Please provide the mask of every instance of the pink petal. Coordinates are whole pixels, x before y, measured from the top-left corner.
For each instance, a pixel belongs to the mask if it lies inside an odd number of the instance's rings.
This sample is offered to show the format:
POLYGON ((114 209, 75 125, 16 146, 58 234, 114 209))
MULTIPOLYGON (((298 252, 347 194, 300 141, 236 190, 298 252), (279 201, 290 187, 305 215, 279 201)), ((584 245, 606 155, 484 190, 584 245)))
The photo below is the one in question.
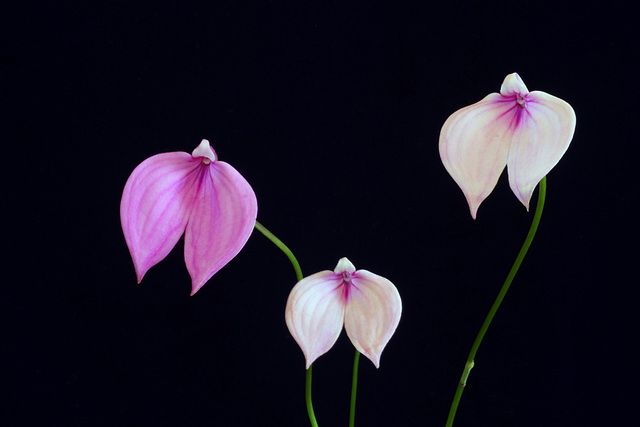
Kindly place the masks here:
POLYGON ((257 214, 257 201, 254 191, 240 173, 227 163, 220 161, 211 162, 211 155, 197 159, 201 166, 198 180, 197 197, 186 228, 185 239, 185 261, 192 280, 192 296, 196 293, 212 276, 237 255, 246 243, 254 227, 257 214))
POLYGON ((510 187, 516 196, 528 210, 531 197, 535 187, 544 176, 556 165, 567 150, 573 136, 576 124, 576 117, 574 111, 570 105, 561 99, 540 91, 533 91, 526 96, 526 112, 514 135, 508 158, 508 171, 510 187))
POLYGON ((518 108, 515 98, 493 93, 477 103, 461 109, 450 116, 443 125, 440 135, 439 148, 442 161, 446 169, 462 190, 467 200, 472 217, 476 218, 477 209, 484 199, 491 193, 507 163, 509 148, 514 130, 514 111, 518 108))
POLYGON ((395 331, 400 320, 402 309, 402 304, 400 296, 395 286, 387 279, 366 270, 358 270, 351 275, 352 280, 345 315, 345 328, 348 336, 356 349, 372 361, 377 368, 379 368, 381 353, 395 331))
POLYGON ((320 356, 325 353, 334 345, 340 334, 344 323, 345 303, 345 288, 342 284, 342 276, 330 271, 323 271, 304 278, 293 287, 288 299, 285 312, 285 318, 288 329, 304 353, 306 361, 306 370, 320 356))
POLYGON ((132 173, 125 186, 122 196, 120 210, 123 232, 134 263, 138 282, 142 280, 146 272, 165 257, 175 245, 184 231, 191 212, 194 198, 194 189, 201 161, 182 151, 155 155, 141 163, 132 173))

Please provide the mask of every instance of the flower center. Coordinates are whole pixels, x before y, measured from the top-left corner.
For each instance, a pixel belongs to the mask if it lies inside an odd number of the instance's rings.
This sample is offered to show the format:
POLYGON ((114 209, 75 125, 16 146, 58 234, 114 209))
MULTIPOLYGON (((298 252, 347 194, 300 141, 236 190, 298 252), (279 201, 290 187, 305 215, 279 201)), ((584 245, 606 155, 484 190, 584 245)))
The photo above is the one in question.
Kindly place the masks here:
POLYGON ((520 107, 525 107, 526 101, 526 97, 519 93, 516 93, 516 100, 520 107))
POLYGON ((342 274, 342 278, 345 284, 346 283, 350 283, 352 279, 351 277, 351 273, 347 271, 343 271, 342 274))

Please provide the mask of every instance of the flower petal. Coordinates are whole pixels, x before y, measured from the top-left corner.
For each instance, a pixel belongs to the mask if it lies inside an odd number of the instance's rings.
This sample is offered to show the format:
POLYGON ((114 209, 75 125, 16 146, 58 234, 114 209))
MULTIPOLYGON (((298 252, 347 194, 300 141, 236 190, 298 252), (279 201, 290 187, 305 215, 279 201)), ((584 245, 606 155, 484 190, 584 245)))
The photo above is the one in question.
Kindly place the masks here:
POLYGON ((529 209, 529 202, 535 187, 544 176, 557 164, 568 148, 574 133, 576 124, 575 112, 569 104, 561 99, 540 91, 535 91, 528 94, 526 98, 526 111, 514 135, 508 158, 508 171, 510 187, 518 199, 529 209))
POLYGON ((196 293, 212 276, 237 255, 246 243, 253 230, 257 214, 257 201, 253 189, 240 173, 227 163, 219 161, 206 164, 209 158, 197 158, 197 162, 201 163, 196 200, 186 228, 185 239, 185 261, 192 280, 192 296, 196 293))
POLYGON ((286 324, 291 334, 304 353, 306 361, 306 370, 320 356, 325 353, 334 345, 340 334, 344 323, 345 303, 345 288, 342 283, 342 276, 329 271, 323 271, 304 278, 295 285, 288 298, 285 313, 286 324))
POLYGON ((345 329, 351 341, 357 350, 371 360, 378 369, 379 367, 381 353, 395 331, 400 320, 402 309, 402 304, 400 296, 395 286, 387 279, 366 270, 358 270, 353 273, 345 315, 345 329))
POLYGON ((439 148, 442 161, 447 170, 462 190, 468 202, 472 218, 476 218, 477 209, 484 199, 491 193, 507 163, 509 148, 514 131, 514 112, 517 107, 517 102, 513 96, 505 96, 495 93, 489 95, 477 103, 461 109, 450 116, 444 124, 440 134, 439 148))
POLYGON ((174 152, 155 155, 141 163, 132 173, 124 187, 120 208, 121 222, 124 235, 134 263, 138 282, 142 280, 146 272, 165 257, 175 245, 183 233, 192 209, 198 168, 200 163, 184 152, 174 152))

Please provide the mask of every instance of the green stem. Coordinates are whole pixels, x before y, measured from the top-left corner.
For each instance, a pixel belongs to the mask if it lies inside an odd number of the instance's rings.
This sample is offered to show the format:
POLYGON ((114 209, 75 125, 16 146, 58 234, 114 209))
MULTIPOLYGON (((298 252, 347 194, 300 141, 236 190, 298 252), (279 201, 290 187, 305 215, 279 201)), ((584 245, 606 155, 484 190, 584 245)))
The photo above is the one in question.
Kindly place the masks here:
POLYGON ((351 402, 350 410, 349 427, 354 427, 355 423, 355 412, 356 396, 358 376, 358 370, 359 364, 360 352, 356 350, 354 359, 352 379, 351 402))
POLYGON ((537 230, 543 210, 546 194, 546 177, 543 177, 539 184, 538 199, 536 209, 531 226, 523 245, 500 291, 487 316, 473 344, 465 365, 462 376, 458 385, 450 410, 446 425, 446 427, 452 427, 459 402, 470 372, 474 365, 475 356, 480 345, 488 329, 514 278, 532 242, 537 230))
MULTIPOLYGON (((279 248, 289 259, 293 266, 298 281, 302 280, 303 276, 298 261, 292 252, 284 243, 268 230, 260 223, 257 220, 254 227, 259 231, 279 248)), ((312 365, 306 371, 305 398, 307 410, 311 425, 314 427, 318 427, 318 425, 314 414, 311 396, 312 372, 312 365)))
POLYGON ((303 276, 298 262, 296 258, 290 249, 279 239, 272 233, 268 230, 260 223, 257 220, 254 227, 259 231, 272 242, 280 249, 282 250, 289 259, 293 266, 298 281, 302 280, 303 276))
POLYGON ((306 405, 309 418, 310 422, 313 427, 318 427, 313 408, 312 401, 311 393, 312 381, 312 365, 310 365, 306 372, 305 397, 306 405))

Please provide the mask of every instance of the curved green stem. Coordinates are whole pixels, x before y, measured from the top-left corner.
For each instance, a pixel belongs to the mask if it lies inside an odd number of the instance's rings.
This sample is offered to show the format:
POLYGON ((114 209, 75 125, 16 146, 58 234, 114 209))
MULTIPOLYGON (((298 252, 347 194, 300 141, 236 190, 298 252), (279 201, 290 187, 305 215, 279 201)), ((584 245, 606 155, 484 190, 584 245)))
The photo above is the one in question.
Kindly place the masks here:
MULTIPOLYGON (((303 276, 298 261, 292 252, 284 243, 268 230, 260 223, 257 220, 254 227, 259 231, 279 248, 289 259, 293 266, 298 281, 302 280, 303 276)), ((318 425, 314 414, 311 396, 312 372, 312 365, 306 372, 305 395, 305 399, 309 418, 312 426, 314 427, 318 427, 318 425)))
POLYGON ((462 376, 458 385, 450 410, 446 425, 448 427, 452 427, 459 402, 470 372, 474 365, 475 356, 480 345, 495 315, 507 292, 532 242, 537 230, 543 210, 546 194, 546 177, 543 177, 539 184, 537 205, 531 226, 523 245, 500 291, 487 316, 473 344, 465 365, 462 376))
POLYGON ((357 389, 358 373, 360 353, 357 349, 355 353, 353 368, 352 380, 351 401, 350 410, 349 427, 354 427, 355 423, 355 415, 356 393, 357 389))
POLYGON ((279 248, 289 259, 293 266, 298 281, 302 280, 303 276, 298 262, 296 258, 290 249, 279 239, 272 233, 268 230, 260 223, 257 220, 254 227, 259 231, 279 248))

